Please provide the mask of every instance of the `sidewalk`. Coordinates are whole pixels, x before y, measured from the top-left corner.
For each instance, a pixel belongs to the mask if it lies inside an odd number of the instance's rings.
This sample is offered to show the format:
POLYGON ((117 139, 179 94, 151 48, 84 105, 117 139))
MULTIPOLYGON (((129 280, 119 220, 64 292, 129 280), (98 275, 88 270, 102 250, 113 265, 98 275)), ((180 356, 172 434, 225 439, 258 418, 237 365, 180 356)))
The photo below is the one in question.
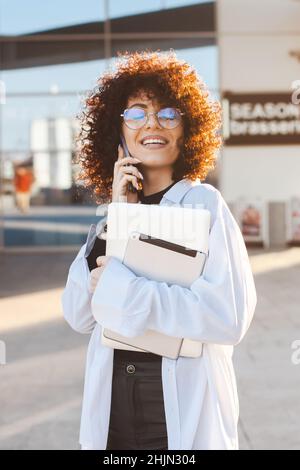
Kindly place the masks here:
MULTIPOLYGON (((62 318, 60 298, 66 280, 68 269, 76 253, 18 253, 0 254, 0 339, 5 341, 7 350, 7 364, 0 367, 0 449, 78 449, 79 426, 86 352, 89 336, 75 333, 62 318)), ((258 294, 258 304, 253 322, 245 338, 235 349, 234 359, 240 402, 240 414, 239 431, 241 449, 300 449, 300 401, 299 397, 300 383, 300 365, 293 365, 291 358, 293 341, 300 338, 300 317, 299 313, 300 297, 299 281, 300 277, 300 247, 277 251, 249 250, 258 294)))

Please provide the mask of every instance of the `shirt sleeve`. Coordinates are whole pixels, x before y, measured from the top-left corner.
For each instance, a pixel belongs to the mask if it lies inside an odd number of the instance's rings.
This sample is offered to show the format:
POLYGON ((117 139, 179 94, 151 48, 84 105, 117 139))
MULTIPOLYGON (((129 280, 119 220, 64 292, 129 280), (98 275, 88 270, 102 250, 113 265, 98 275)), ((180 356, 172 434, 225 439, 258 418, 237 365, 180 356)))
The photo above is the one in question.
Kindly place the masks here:
POLYGON ((256 290, 246 247, 239 227, 220 192, 216 189, 214 216, 209 237, 209 254, 202 275, 191 284, 190 289, 175 284, 169 285, 165 282, 159 282, 136 275, 114 256, 110 258, 98 282, 91 302, 92 312, 96 320, 105 327, 131 338, 144 333, 146 329, 156 330, 167 335, 210 343, 235 345, 239 343, 245 334, 252 320, 257 302, 256 290))
POLYGON ((92 293, 89 292, 88 287, 89 277, 90 273, 85 255, 86 242, 79 251, 76 257, 70 266, 67 281, 61 299, 64 318, 74 330, 80 333, 87 334, 91 333, 97 323, 91 311, 91 303, 92 293))

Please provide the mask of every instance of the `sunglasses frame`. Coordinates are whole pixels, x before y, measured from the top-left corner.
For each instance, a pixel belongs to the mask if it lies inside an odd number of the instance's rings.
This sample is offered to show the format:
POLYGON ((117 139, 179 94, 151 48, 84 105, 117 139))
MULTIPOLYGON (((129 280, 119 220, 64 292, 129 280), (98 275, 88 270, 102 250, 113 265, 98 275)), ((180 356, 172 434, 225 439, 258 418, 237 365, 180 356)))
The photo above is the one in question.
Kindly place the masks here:
MULTIPOLYGON (((123 118, 125 125, 129 128, 133 130, 136 130, 141 128, 148 122, 149 116, 154 114, 155 115, 158 122, 161 126, 162 127, 166 129, 175 129, 180 124, 181 120, 180 120, 176 126, 171 128, 167 128, 162 125, 161 124, 157 115, 161 110, 169 108, 167 107, 161 108, 159 111, 150 113, 148 112, 144 109, 140 107, 136 106, 135 108, 136 108, 140 109, 144 111, 146 115, 146 119, 142 126, 135 128, 130 127, 126 122, 126 121, 124 118, 126 111, 134 108, 126 108, 122 114, 119 115, 123 117, 123 118)), ((171 106, 168 107, 174 109, 179 112, 180 116, 185 115, 185 113, 180 111, 180 109, 173 107, 169 107, 171 106)))

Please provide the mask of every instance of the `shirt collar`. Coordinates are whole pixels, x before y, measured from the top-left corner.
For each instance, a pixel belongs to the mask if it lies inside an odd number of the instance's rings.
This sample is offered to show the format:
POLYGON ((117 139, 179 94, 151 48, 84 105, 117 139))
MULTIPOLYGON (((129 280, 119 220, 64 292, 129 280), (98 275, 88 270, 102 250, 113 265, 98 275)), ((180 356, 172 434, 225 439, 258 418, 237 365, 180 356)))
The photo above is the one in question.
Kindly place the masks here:
POLYGON ((180 202, 185 195, 193 186, 201 184, 200 180, 198 179, 195 181, 189 180, 191 179, 184 178, 173 185, 163 196, 162 201, 164 198, 171 202, 176 203, 180 203, 180 202))

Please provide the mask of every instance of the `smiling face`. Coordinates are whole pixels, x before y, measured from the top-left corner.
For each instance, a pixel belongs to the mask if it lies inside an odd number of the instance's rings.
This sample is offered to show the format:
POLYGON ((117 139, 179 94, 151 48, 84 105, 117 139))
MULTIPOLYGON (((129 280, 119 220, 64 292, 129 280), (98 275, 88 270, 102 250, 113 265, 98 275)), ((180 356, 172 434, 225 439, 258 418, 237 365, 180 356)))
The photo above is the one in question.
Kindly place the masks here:
MULTIPOLYGON (((145 168, 154 168, 170 166, 175 162, 179 155, 183 140, 183 124, 182 120, 176 128, 172 129, 164 129, 159 123, 155 115, 150 115, 145 125, 139 129, 129 129, 124 122, 122 124, 122 132, 125 138, 130 154, 134 157, 139 158, 145 168), (146 137, 160 138, 164 140, 164 144, 143 142, 146 137)), ((126 108, 137 107, 142 108, 149 112, 158 112, 163 106, 155 99, 150 100, 142 90, 135 96, 129 97, 126 108)))

